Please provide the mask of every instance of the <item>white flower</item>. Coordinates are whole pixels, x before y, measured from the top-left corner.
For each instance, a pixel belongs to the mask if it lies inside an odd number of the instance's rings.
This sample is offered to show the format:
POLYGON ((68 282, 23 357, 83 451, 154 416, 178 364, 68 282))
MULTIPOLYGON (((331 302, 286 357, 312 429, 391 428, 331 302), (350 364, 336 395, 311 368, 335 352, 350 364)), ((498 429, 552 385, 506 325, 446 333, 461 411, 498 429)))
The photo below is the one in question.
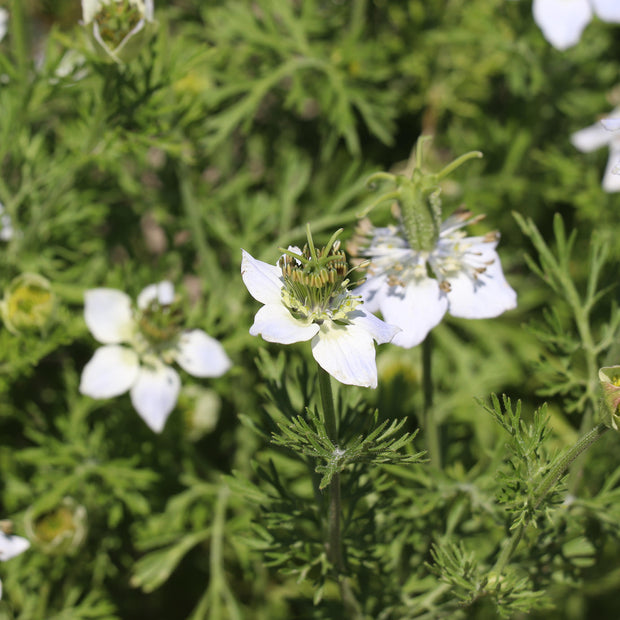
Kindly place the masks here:
POLYGON ((14 229, 12 224, 12 220, 10 216, 6 211, 4 205, 0 202, 0 241, 8 241, 12 239, 14 235, 14 229))
POLYGON ((92 38, 96 49, 107 59, 121 64, 129 61, 136 56, 151 33, 153 22, 154 11, 153 0, 82 0, 83 22, 92 38))
MULTIPOLYGON (((6 561, 24 552, 30 547, 30 543, 27 539, 1 531, 0 532, 0 561, 6 561)), ((0 580, 0 599, 2 596, 2 584, 0 580)), ((3 524, 9 524, 9 528, 2 528, 10 530, 10 522, 4 521, 3 524)))
POLYGON ((2 41, 6 34, 8 29, 9 12, 4 8, 0 8, 0 41, 2 41))
POLYGON ((534 20, 541 29, 546 39, 555 47, 560 50, 564 50, 578 43, 583 31, 592 18, 594 12, 602 21, 620 23, 620 2, 616 0, 533 0, 533 12, 534 20))
POLYGON ((434 249, 428 252, 412 250, 400 225, 376 229, 366 220, 362 222, 359 232, 364 238, 365 249, 360 250, 359 254, 370 259, 367 280, 358 289, 369 311, 374 312, 381 311, 385 321, 401 328, 391 343, 406 348, 412 347, 423 341, 430 330, 440 322, 446 311, 456 317, 473 319, 494 317, 516 306, 516 292, 506 283, 495 247, 499 239, 498 233, 491 233, 481 237, 467 237, 461 228, 473 222, 468 212, 460 212, 448 218, 441 226, 439 238, 434 249))
POLYGON ((620 175, 618 169, 618 164, 620 161, 620 132, 616 132, 620 127, 620 118, 613 118, 614 115, 620 115, 620 109, 614 111, 611 117, 572 134, 571 139, 571 143, 578 149, 583 152, 590 152, 606 145, 609 146, 609 156, 604 175, 602 185, 603 189, 608 192, 616 192, 620 191, 620 175))
MULTIPOLYGON (((311 274, 298 259, 286 254, 279 261, 280 266, 269 264, 256 259, 243 250, 241 270, 242 278, 251 295, 264 305, 257 313, 250 331, 251 335, 261 335, 266 341, 287 344, 310 340, 314 358, 323 369, 342 383, 375 388, 377 383, 374 340, 378 343, 390 342, 398 329, 376 318, 365 309, 359 297, 352 295, 347 289, 347 268, 343 253, 338 251, 338 244, 330 243, 321 263, 309 261, 311 274)), ((289 251, 304 259, 311 258, 305 248, 303 256, 298 248, 290 247, 289 251)))
POLYGON ((85 291, 85 321, 94 337, 104 345, 98 349, 83 370, 79 392, 91 397, 99 399, 115 397, 129 390, 133 407, 153 431, 160 432, 176 403, 180 388, 179 374, 167 364, 175 362, 191 375, 198 377, 219 377, 230 368, 231 363, 220 343, 199 329, 184 331, 180 328, 180 308, 176 305, 173 286, 169 281, 147 286, 138 296, 136 309, 132 308, 131 300, 123 291, 101 288, 85 291))

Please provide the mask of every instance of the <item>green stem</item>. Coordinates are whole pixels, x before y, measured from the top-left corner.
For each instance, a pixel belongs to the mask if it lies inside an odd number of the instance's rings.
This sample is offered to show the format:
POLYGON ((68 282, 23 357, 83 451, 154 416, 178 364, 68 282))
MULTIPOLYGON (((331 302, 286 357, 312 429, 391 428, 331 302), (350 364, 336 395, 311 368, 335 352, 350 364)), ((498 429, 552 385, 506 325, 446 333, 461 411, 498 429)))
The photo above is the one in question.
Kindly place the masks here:
MULTIPOLYGON (((328 558, 336 570, 342 603, 347 613, 347 617, 353 620, 362 620, 364 616, 351 586, 350 580, 344 572, 343 549, 341 534, 341 493, 340 474, 335 473, 328 487, 329 497, 328 520, 328 558)), ((318 370, 319 384, 323 413, 323 419, 328 436, 334 445, 338 447, 338 422, 334 402, 330 374, 317 364, 318 370)))
MULTIPOLYGON (((335 474, 328 487, 329 497, 328 524, 328 557, 339 573, 343 568, 340 527, 341 499, 339 474, 335 474)), ((328 437, 334 445, 338 446, 338 429, 330 376, 322 367, 318 366, 318 374, 324 421, 328 437)))
MULTIPOLYGON (((574 461, 586 450, 602 436, 605 432, 609 430, 607 426, 601 423, 595 427, 585 435, 555 464, 542 481, 534 493, 531 503, 531 512, 533 513, 538 507, 546 495, 551 490, 574 461)), ((503 549, 492 571, 497 574, 501 573, 511 558, 519 543, 530 520, 522 523, 512 536, 509 542, 503 549)))
POLYGON ((28 67, 30 60, 28 37, 26 27, 26 21, 24 17, 24 4, 23 0, 13 0, 11 4, 10 21, 9 27, 13 53, 15 57, 19 75, 23 82, 26 82, 28 67))
POLYGON ((426 445, 431 464, 440 470, 442 466, 441 449, 440 430, 433 412, 433 395, 434 387, 432 377, 432 335, 430 332, 422 343, 423 390, 424 397, 423 418, 423 428, 425 435, 426 445))

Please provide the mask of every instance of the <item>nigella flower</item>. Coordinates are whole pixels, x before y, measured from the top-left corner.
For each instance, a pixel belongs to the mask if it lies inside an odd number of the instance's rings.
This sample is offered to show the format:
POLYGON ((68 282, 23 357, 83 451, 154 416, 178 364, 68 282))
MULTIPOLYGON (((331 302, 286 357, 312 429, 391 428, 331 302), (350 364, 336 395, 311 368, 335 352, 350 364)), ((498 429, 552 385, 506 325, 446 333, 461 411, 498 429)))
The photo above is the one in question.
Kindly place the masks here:
POLYGON ((92 40, 96 50, 106 60, 121 63, 128 62, 136 56, 152 32, 154 8, 152 0, 82 0, 83 21, 92 40))
POLYGON ((602 21, 620 23, 620 2, 616 0, 533 0, 533 12, 534 20, 541 29, 545 37, 553 46, 562 51, 578 43, 584 29, 591 20, 594 12, 602 21))
POLYGON ((347 288, 349 271, 344 253, 335 239, 337 232, 325 248, 317 251, 314 247, 310 233, 303 251, 291 246, 275 265, 259 261, 243 250, 241 271, 243 280, 251 295, 264 305, 257 313, 250 331, 251 335, 261 335, 266 341, 286 344, 310 340, 314 358, 323 369, 342 383, 375 388, 377 383, 374 341, 381 343, 389 342, 398 330, 370 314, 358 296, 354 296, 347 288))
POLYGON ((604 190, 611 193, 620 191, 620 172, 619 168, 620 158, 620 120, 620 110, 615 110, 610 117, 572 134, 571 143, 582 152, 590 152, 604 146, 609 146, 609 155, 603 179, 602 186, 604 190))
POLYGON ((498 233, 490 233, 482 237, 467 237, 462 228, 481 218, 470 218, 470 212, 457 212, 442 223, 436 244, 430 251, 412 250, 401 224, 382 228, 374 228, 367 219, 360 222, 357 254, 370 260, 367 279, 358 289, 368 310, 372 312, 381 311, 385 321, 401 328, 391 342, 407 349, 423 341, 430 330, 438 324, 447 310, 453 316, 470 319, 495 317, 516 306, 516 293, 505 280, 498 255, 495 251, 499 238, 498 233))
MULTIPOLYGON (((4 520, 0 522, 0 561, 6 561, 26 551, 30 546, 30 542, 26 539, 12 534, 12 522, 4 520)), ((0 599, 2 596, 2 583, 0 580, 0 599)))
POLYGON ((149 427, 156 432, 160 432, 176 403, 181 385, 179 375, 169 364, 175 362, 191 375, 198 377, 219 377, 230 368, 231 363, 220 343, 199 329, 182 330, 183 317, 179 301, 175 298, 173 286, 169 281, 164 281, 147 287, 138 295, 137 308, 133 308, 130 297, 120 290, 104 288, 88 290, 85 294, 85 321, 94 337, 103 344, 84 368, 81 379, 80 392, 90 397, 99 399, 117 396, 129 390, 133 406, 149 427))

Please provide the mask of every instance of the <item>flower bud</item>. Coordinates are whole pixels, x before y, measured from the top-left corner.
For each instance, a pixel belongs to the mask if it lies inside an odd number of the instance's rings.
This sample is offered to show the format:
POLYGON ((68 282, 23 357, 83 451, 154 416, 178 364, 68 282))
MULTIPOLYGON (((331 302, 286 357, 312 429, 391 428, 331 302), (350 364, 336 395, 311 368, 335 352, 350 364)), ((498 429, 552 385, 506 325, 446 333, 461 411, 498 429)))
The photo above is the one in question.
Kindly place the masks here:
POLYGON ((72 497, 65 497, 57 507, 44 513, 37 512, 31 507, 24 516, 24 526, 29 539, 34 543, 44 552, 50 554, 70 554, 78 549, 84 540, 87 532, 87 515, 85 507, 79 504, 72 497))
POLYGON ((620 365, 604 367, 599 370, 599 379, 603 392, 603 422, 615 430, 619 430, 620 414, 619 410, 620 400, 620 365))
POLYGON ((107 62, 115 62, 121 64, 128 62, 135 58, 151 35, 155 26, 153 19, 153 0, 82 0, 83 22, 91 39, 96 52, 107 62))
POLYGON ((55 306, 55 296, 47 279, 37 274, 29 273, 24 273, 14 279, 5 290, 4 298, 0 304, 0 311, 6 327, 15 334, 27 329, 42 329, 46 327, 52 316, 55 306))
POLYGON ((196 385, 190 385, 183 388, 180 396, 178 406, 182 410, 186 437, 190 441, 195 442, 214 430, 216 426, 220 415, 221 401, 217 393, 213 390, 196 385))

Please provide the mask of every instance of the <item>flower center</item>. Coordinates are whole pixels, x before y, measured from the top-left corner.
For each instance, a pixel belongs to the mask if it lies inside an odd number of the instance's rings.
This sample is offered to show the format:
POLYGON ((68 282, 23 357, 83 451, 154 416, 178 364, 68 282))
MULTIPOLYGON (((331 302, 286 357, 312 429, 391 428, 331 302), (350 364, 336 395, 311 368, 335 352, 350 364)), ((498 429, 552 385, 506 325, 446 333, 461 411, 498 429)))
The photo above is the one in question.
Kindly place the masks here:
POLYGON ((361 298, 351 295, 347 287, 349 281, 346 276, 350 273, 344 252, 339 249, 340 243, 336 242, 317 250, 313 246, 306 244, 300 256, 289 251, 279 261, 284 281, 282 292, 282 301, 296 319, 305 319, 321 324, 325 319, 348 324, 348 315, 361 302, 361 298))
POLYGON ((35 526, 37 536, 44 542, 51 542, 58 537, 74 530, 75 526, 73 519, 73 514, 69 508, 61 506, 54 511, 45 514, 38 519, 35 526))
POLYGON ((156 299, 151 301, 147 307, 139 311, 137 317, 137 322, 139 333, 139 338, 144 344, 145 353, 148 352, 163 356, 166 351, 175 348, 178 337, 182 331, 185 320, 183 309, 180 300, 176 299, 170 304, 162 304, 156 299))
POLYGON ((94 21, 98 24, 99 30, 102 40, 112 48, 117 48, 125 38, 136 26, 143 17, 143 12, 139 4, 130 0, 112 0, 103 4, 98 13, 94 16, 94 21))

